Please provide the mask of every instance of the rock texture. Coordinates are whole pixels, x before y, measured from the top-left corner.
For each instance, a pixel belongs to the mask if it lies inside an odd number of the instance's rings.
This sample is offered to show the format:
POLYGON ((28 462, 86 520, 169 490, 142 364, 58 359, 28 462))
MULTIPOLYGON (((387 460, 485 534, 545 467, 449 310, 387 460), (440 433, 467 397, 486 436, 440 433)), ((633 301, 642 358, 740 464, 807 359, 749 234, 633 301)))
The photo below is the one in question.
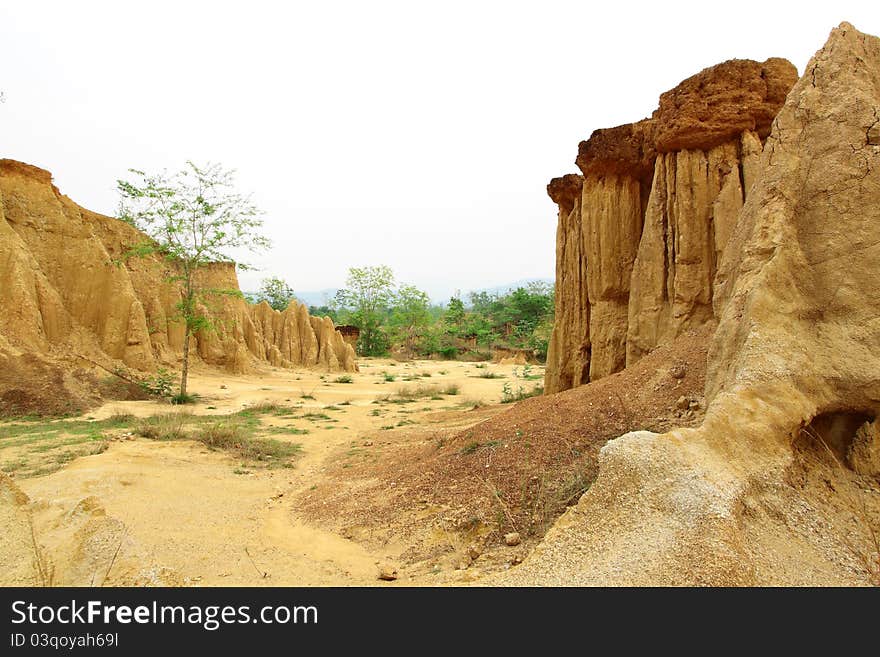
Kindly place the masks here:
POLYGON ((578 386, 589 381, 590 352, 591 348, 589 328, 590 320, 590 308, 587 293, 585 260, 581 256, 583 242, 581 216, 581 193, 584 180, 582 176, 570 174, 552 180, 548 186, 548 193, 559 208, 556 243, 556 288, 555 319, 547 356, 547 371, 552 371, 556 388, 560 390, 578 386), (565 298, 565 304, 560 301, 560 297, 565 298))
MULTIPOLYGON (((0 371, 0 413, 29 412, 50 401, 48 390, 54 386, 72 408, 86 406, 93 395, 70 378, 74 367, 86 364, 75 356, 81 354, 110 367, 115 361, 141 371, 151 371, 161 364, 175 366, 182 352, 183 326, 173 319, 180 292, 169 280, 169 264, 158 258, 123 258, 128 248, 145 237, 124 222, 84 210, 56 189, 48 172, 13 160, 0 160, 0 308, 0 371)), ((356 368, 354 351, 334 329, 331 320, 310 317, 305 307, 294 303, 281 314, 264 303, 253 307, 237 297, 218 294, 205 310, 215 321, 215 330, 194 336, 194 349, 203 361, 242 374, 261 362, 283 367, 300 366, 352 371, 356 368)), ((211 289, 239 290, 233 265, 219 263, 202 271, 211 289)))
POLYGON ((708 150, 718 145, 735 140, 744 132, 753 132, 763 139, 769 135, 772 122, 797 78, 796 71, 791 63, 782 58, 772 58, 762 63, 746 60, 733 60, 711 67, 684 81, 674 89, 661 95, 658 109, 654 115, 656 150, 662 153, 681 150, 708 150))
POLYGON ((721 255, 734 229, 739 212, 756 177, 763 145, 773 119, 798 75, 793 65, 778 57, 762 63, 735 59, 700 72, 661 96, 660 105, 649 120, 596 131, 579 148, 577 164, 584 176, 569 175, 552 180, 547 191, 558 206, 556 323, 549 351, 545 390, 551 394, 618 371, 688 329, 713 320, 713 285, 721 255))
MULTIPOLYGON (((559 584, 880 584, 880 559, 870 533, 880 519, 877 483, 878 417, 880 413, 880 195, 880 147, 874 138, 880 118, 880 41, 842 23, 811 61, 778 113, 745 203, 723 244, 711 300, 718 324, 708 358, 706 420, 699 429, 677 429, 662 435, 644 431, 627 434, 608 443, 601 451, 599 477, 579 503, 563 516, 532 556, 498 583, 559 584)), ((692 155, 677 153, 674 167, 689 170, 692 155)), ((734 146, 715 152, 714 163, 733 156, 734 146)), ((664 184, 668 198, 669 176, 654 180, 655 192, 664 184)), ((691 298, 708 313, 706 295, 691 298)), ((658 165, 664 173, 671 162, 666 157, 658 165)), ((724 179, 711 188, 724 190, 724 179)))

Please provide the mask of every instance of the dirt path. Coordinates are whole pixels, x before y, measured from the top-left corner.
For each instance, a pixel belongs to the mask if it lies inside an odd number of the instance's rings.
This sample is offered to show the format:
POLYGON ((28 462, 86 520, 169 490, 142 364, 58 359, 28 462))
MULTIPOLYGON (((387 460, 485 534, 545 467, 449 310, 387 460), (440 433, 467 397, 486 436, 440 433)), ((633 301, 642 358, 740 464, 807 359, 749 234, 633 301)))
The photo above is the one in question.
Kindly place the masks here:
MULTIPOLYGON (((173 583, 210 585, 364 585, 377 583, 377 561, 394 560, 409 547, 389 541, 380 550, 307 523, 299 515, 293 499, 319 487, 330 464, 353 453, 379 459, 385 450, 394 450, 397 435, 435 421, 476 402, 499 403, 505 384, 533 386, 542 369, 532 367, 524 379, 522 366, 423 361, 404 364, 381 360, 365 360, 349 384, 337 374, 273 369, 260 376, 233 376, 207 371, 196 372, 189 385, 202 399, 192 413, 226 415, 263 401, 293 406, 304 414, 294 419, 266 415, 261 421, 270 428, 296 428, 302 435, 277 434, 271 437, 298 443, 303 447, 292 468, 258 468, 193 441, 158 442, 136 437, 115 442, 103 453, 77 458, 53 474, 16 480, 30 498, 40 542, 58 565, 73 563, 82 551, 90 554, 93 533, 69 530, 71 514, 85 503, 119 524, 93 559, 97 571, 116 540, 120 548, 107 583, 153 581, 154 573, 173 573, 173 583), (416 397, 410 403, 391 403, 402 393, 416 397)), ((170 410, 153 402, 114 402, 88 416, 98 421, 120 413, 147 416, 170 410)), ((58 583, 83 584, 89 569, 81 569, 58 583)))

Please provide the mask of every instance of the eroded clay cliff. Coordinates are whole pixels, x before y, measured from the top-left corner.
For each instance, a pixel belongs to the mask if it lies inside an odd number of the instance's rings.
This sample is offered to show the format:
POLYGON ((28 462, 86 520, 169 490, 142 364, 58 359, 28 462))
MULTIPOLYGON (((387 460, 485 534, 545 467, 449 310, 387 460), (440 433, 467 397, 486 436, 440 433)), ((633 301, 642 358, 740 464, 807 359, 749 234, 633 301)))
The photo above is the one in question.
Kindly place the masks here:
MULTIPOLYGON (((125 258, 126 252, 145 237, 125 222, 84 210, 57 190, 48 171, 12 160, 0 160, 0 368, 0 412, 23 412, 39 408, 41 401, 52 410, 64 410, 49 403, 53 395, 75 409, 95 400, 89 386, 86 357, 111 368, 115 362, 148 373, 160 365, 176 367, 183 349, 183 325, 174 319, 181 292, 171 280, 171 266, 159 257, 125 258)), ((220 294, 206 302, 205 312, 213 318, 213 329, 194 336, 193 350, 203 362, 243 374, 262 362, 281 367, 303 366, 350 371, 356 370, 355 355, 328 318, 310 317, 305 306, 295 303, 281 313, 264 304, 252 305, 235 296, 220 294)), ((239 290, 233 264, 217 264, 202 270, 209 289, 239 290)))
POLYGON ((547 189, 558 206, 556 323, 549 350, 545 390, 557 392, 621 370, 661 344, 713 318, 713 285, 720 259, 757 172, 763 144, 773 119, 798 76, 793 64, 777 58, 762 62, 731 60, 700 72, 660 97, 659 107, 649 120, 597 131, 580 145, 576 162, 583 175, 553 179, 547 189))
MULTIPOLYGON (((709 350, 706 395, 709 405, 703 426, 664 433, 632 432, 607 443, 600 453, 599 476, 577 505, 564 515, 529 559, 499 583, 637 585, 741 585, 880 584, 880 559, 875 538, 878 519, 877 478, 880 473, 880 255, 880 41, 843 22, 809 64, 778 113, 740 211, 715 253, 716 273, 711 298, 704 289, 689 299, 703 307, 711 303, 719 322, 709 350)), ((655 177, 652 195, 669 185, 669 176, 655 177)), ((761 130, 744 132, 756 151, 761 130)), ((670 162, 658 159, 657 168, 665 172, 670 162)), ((718 181, 710 189, 723 190, 726 183, 718 181)), ((696 191, 704 189, 688 176, 696 191)), ((675 156, 693 157, 687 150, 675 156)))

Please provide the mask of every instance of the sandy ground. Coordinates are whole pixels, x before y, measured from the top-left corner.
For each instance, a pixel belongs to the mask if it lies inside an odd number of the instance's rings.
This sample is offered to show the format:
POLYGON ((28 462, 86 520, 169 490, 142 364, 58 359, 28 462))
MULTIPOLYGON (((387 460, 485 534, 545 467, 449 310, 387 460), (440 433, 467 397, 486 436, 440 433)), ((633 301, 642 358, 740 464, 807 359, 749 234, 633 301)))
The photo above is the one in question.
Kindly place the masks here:
MULTIPOLYGON (((112 442, 105 452, 75 459, 53 474, 15 480, 32 502, 34 522, 44 552, 63 563, 65 550, 81 549, 64 529, 70 522, 72 509, 96 508, 119 525, 104 541, 117 544, 111 575, 99 574, 109 584, 128 581, 204 585, 358 585, 377 584, 377 564, 397 559, 409 546, 389 541, 378 549, 304 522, 293 500, 320 486, 330 466, 349 451, 394 450, 396 437, 439 421, 459 427, 486 417, 493 407, 469 416, 464 411, 476 401, 498 405, 505 384, 532 388, 544 369, 534 365, 523 378, 523 366, 436 361, 399 362, 364 358, 350 383, 336 381, 340 374, 300 370, 268 369, 260 376, 236 376, 200 369, 191 376, 190 390, 200 395, 200 403, 185 410, 200 414, 228 414, 261 402, 274 402, 329 416, 331 420, 293 420, 268 416, 263 421, 308 428, 309 434, 273 437, 298 443, 303 447, 292 468, 267 469, 250 467, 226 453, 213 451, 194 441, 157 442, 136 437, 112 442), (457 385, 458 393, 423 398, 408 404, 376 404, 406 387, 446 386, 457 385), (131 561, 150 562, 151 573, 174 573, 157 579, 133 571, 131 561), (493 372, 503 378, 479 378, 485 372, 493 372)), ((91 413, 87 419, 102 420, 120 412, 146 417, 170 409, 155 402, 111 402, 91 413)), ((395 584, 422 584, 415 575, 400 578, 395 584)))

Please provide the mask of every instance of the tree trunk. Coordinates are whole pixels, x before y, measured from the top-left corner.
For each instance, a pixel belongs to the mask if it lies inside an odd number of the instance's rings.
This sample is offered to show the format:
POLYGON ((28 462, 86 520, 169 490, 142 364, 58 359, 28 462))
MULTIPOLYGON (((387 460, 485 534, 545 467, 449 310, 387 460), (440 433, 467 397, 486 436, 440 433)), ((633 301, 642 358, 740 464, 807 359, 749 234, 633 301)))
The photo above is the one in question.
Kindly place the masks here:
POLYGON ((188 362, 189 358, 190 336, 191 332, 187 322, 185 333, 183 348, 183 354, 182 371, 180 389, 180 396, 182 397, 187 394, 188 362))

